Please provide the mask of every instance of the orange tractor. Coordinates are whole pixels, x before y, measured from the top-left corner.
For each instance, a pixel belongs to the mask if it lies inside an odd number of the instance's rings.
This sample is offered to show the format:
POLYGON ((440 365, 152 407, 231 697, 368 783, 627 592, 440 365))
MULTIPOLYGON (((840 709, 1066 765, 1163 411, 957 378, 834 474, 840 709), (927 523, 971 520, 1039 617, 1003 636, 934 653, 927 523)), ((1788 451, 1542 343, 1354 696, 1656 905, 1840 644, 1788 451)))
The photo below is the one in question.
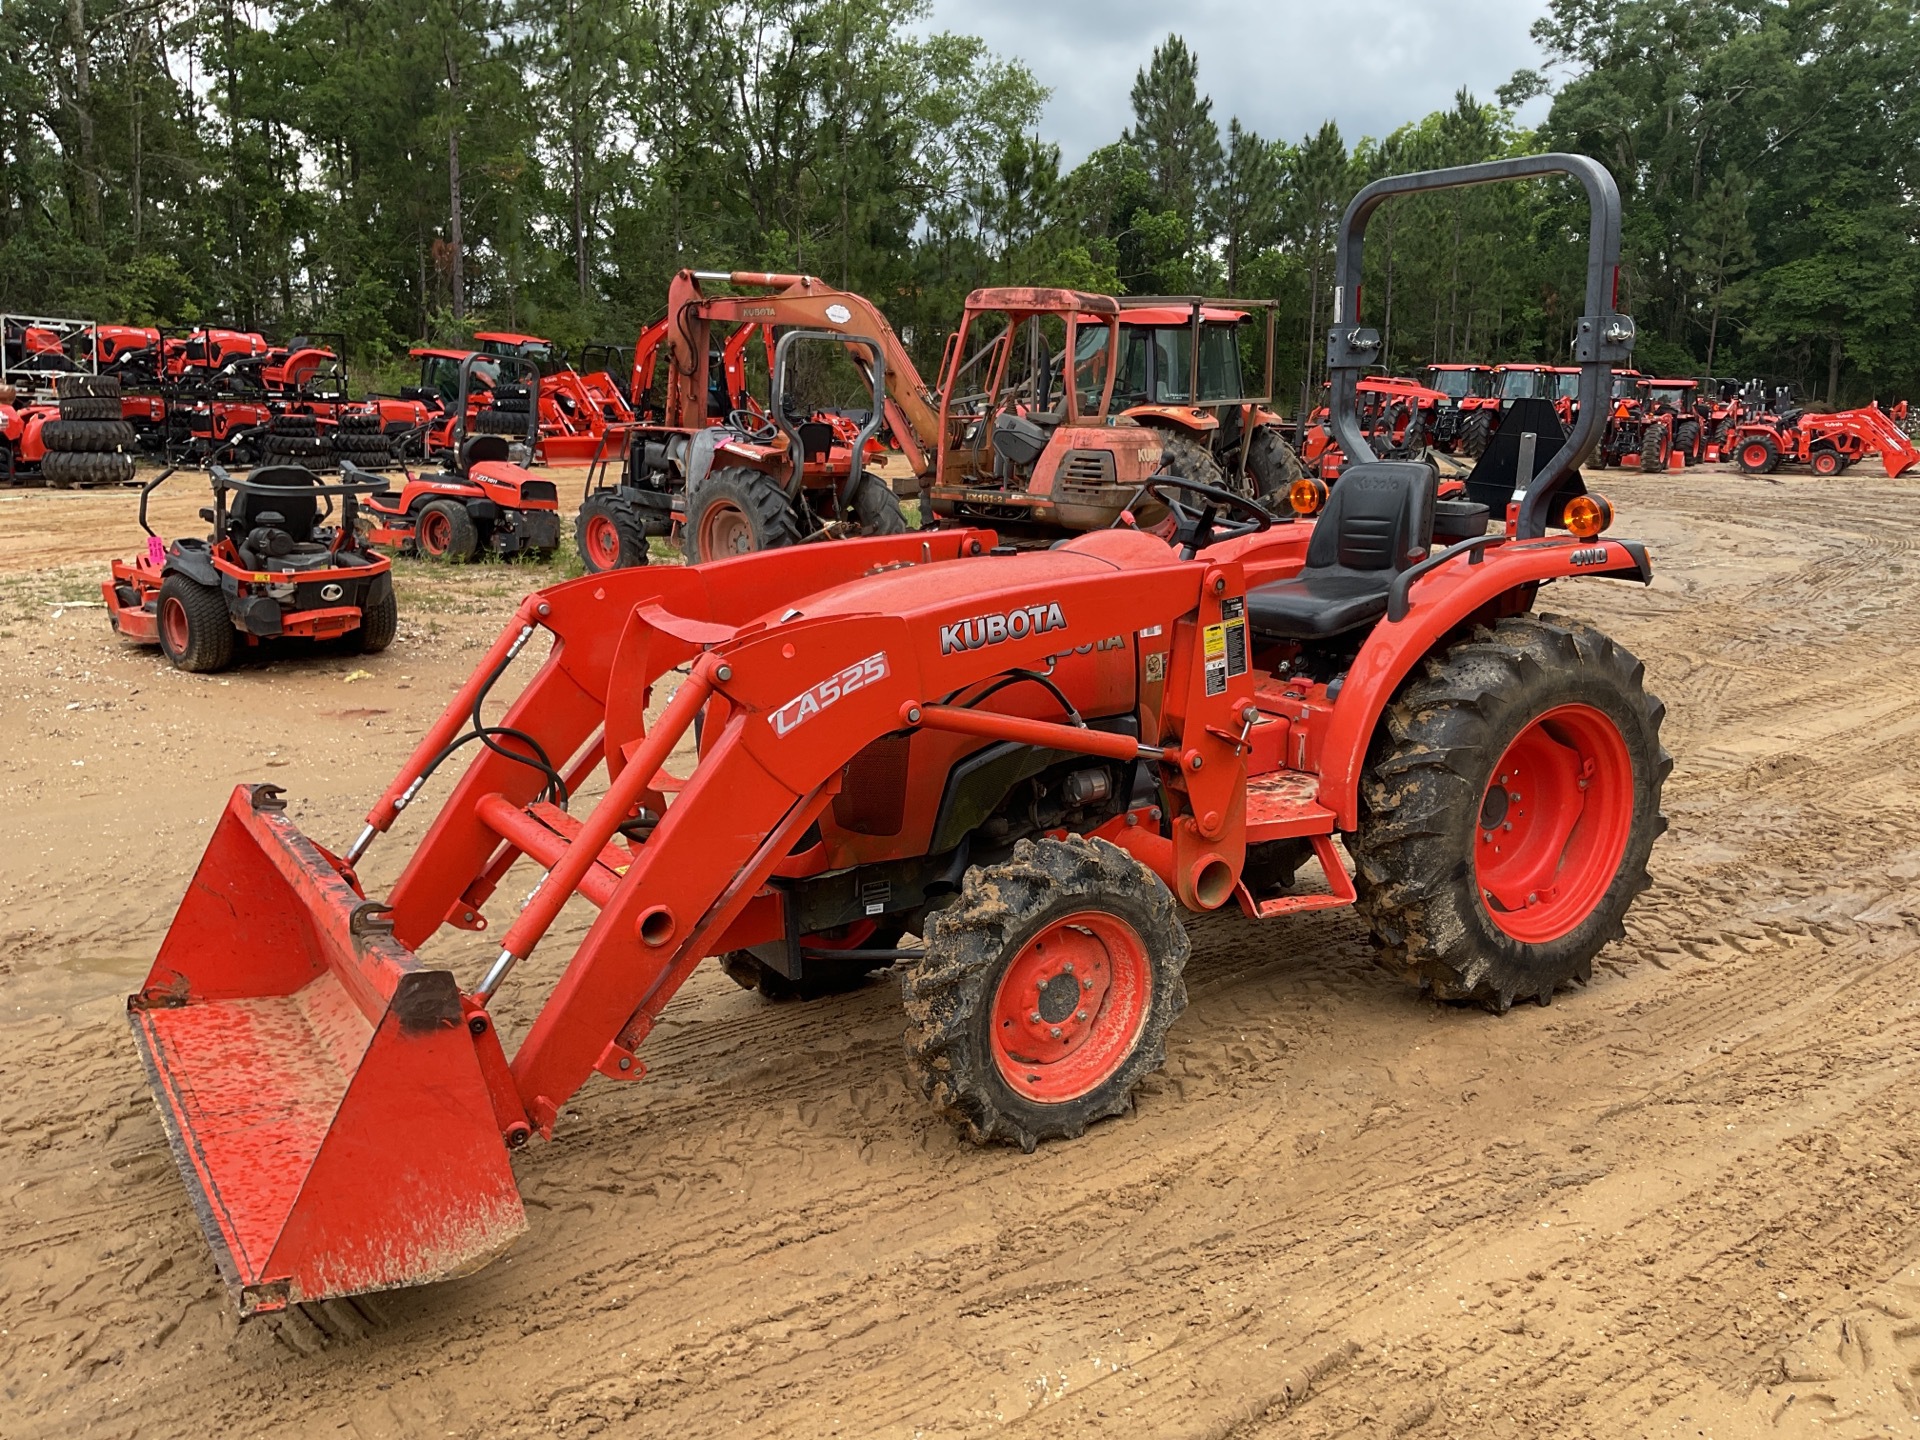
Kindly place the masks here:
POLYGON ((1425 386, 1444 397, 1437 402, 1432 441, 1435 448, 1476 459, 1484 451, 1498 422, 1500 406, 1495 390, 1495 375, 1491 365, 1444 363, 1427 366, 1425 386))
POLYGON ((1647 580, 1643 547, 1604 534, 1609 507, 1579 489, 1576 467, 1599 434, 1608 368, 1632 346, 1631 323, 1611 310, 1620 212, 1610 177, 1585 157, 1543 156, 1373 182, 1349 205, 1337 254, 1349 310, 1329 335, 1334 427, 1352 463, 1316 522, 1281 521, 1242 494, 1162 472, 1143 477, 1116 527, 1011 554, 991 531, 963 527, 581 578, 531 595, 372 808, 359 838, 338 854, 299 832, 276 785, 235 789, 128 1017, 176 1159, 240 1315, 462 1274, 490 1261, 527 1228, 513 1156, 554 1129, 581 1085, 641 1080, 647 1039, 673 996, 708 956, 754 987, 819 993, 891 964, 902 973, 906 1069, 934 1106, 977 1143, 1070 1141, 1131 1105, 1185 1004, 1186 915, 1232 908, 1253 923, 1351 905, 1378 939, 1384 963, 1439 995, 1501 1009, 1584 981, 1643 889, 1669 763, 1638 660, 1590 624, 1532 611, 1540 586, 1584 577, 1647 580), (1580 421, 1492 528, 1436 550, 1432 467, 1373 460, 1358 427, 1354 384, 1379 338, 1357 318, 1362 226, 1388 195, 1561 171, 1575 172, 1594 198, 1580 421), (508 985, 551 985, 510 1057, 495 1012, 508 985), (390 889, 370 895, 358 867, 375 843, 404 829, 411 852, 390 889), (599 912, 568 957, 537 952, 575 896, 599 912), (426 942, 499 929, 482 964, 426 942), (524 688, 500 682, 527 650, 545 658, 524 688), (1157 534, 1128 523, 1157 508, 1157 534), (496 687, 515 696, 487 719, 496 687))
POLYGON ((885 319, 868 300, 806 276, 684 272, 674 281, 663 335, 645 331, 635 349, 632 393, 648 393, 654 348, 664 338, 670 358, 662 424, 640 423, 631 430, 618 482, 590 489, 579 521, 581 550, 592 570, 644 562, 646 536, 678 533, 689 558, 700 560, 829 536, 896 533, 905 523, 888 484, 868 469, 883 424, 915 479, 926 523, 989 521, 1028 544, 1110 524, 1145 477, 1164 469, 1264 497, 1282 494, 1300 470, 1265 396, 1242 393, 1239 333, 1251 312, 1264 309, 1271 370, 1271 307, 1188 298, 1129 301, 1046 288, 987 288, 969 296, 959 330, 948 340, 938 392, 930 391, 885 319), (795 345, 843 350, 866 377, 869 405, 864 421, 800 408, 792 399, 795 345), (773 346, 770 404, 746 400, 738 349, 753 325, 773 346), (715 327, 734 326, 724 347, 715 343, 715 327), (708 295, 703 287, 718 281, 735 293, 708 295))
POLYGON ((1803 466, 1822 477, 1836 476, 1867 456, 1877 453, 1889 478, 1897 478, 1920 462, 1920 451, 1913 440, 1875 404, 1863 408, 1829 413, 1790 410, 1779 416, 1763 414, 1742 419, 1733 426, 1728 448, 1745 474, 1767 474, 1783 463, 1803 466))

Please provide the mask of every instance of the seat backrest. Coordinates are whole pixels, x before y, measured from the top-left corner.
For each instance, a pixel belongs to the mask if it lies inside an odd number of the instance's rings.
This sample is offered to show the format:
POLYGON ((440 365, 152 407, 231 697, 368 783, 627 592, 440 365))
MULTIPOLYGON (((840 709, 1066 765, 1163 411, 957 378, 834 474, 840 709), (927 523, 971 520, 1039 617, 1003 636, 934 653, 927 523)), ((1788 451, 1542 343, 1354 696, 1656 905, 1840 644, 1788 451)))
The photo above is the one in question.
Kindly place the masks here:
POLYGON ((824 459, 830 454, 834 437, 833 427, 830 423, 808 419, 800 422, 796 427, 802 446, 804 459, 810 461, 824 459))
MULTIPOLYGON (((268 513, 279 514, 284 522, 279 526, 297 543, 309 540, 319 518, 319 496, 257 494, 251 491, 238 491, 229 515, 229 526, 236 535, 244 535, 260 524, 258 516, 268 513)), ((257 468, 247 477, 251 482, 267 486, 291 488, 311 488, 319 483, 312 472, 296 464, 257 468)))
POLYGON ((507 462, 511 455, 510 441, 505 437, 493 434, 476 434, 467 437, 463 443, 460 456, 460 467, 463 473, 470 470, 475 464, 485 462, 507 462))
POLYGON ((1333 485, 1325 511, 1317 519, 1306 557, 1307 569, 1332 568, 1399 573, 1426 556, 1432 540, 1435 470, 1422 461, 1378 461, 1348 466, 1333 485))

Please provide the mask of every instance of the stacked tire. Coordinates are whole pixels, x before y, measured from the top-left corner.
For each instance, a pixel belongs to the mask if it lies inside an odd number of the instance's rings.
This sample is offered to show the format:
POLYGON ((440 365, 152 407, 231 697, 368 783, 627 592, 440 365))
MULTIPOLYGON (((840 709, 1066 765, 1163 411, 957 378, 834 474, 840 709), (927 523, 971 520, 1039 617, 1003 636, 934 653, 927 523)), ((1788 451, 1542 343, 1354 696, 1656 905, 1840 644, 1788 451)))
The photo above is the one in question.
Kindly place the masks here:
POLYGON ((40 432, 47 451, 39 466, 47 488, 68 489, 86 485, 122 485, 133 481, 137 440, 133 427, 122 419, 121 383, 117 377, 81 374, 60 377, 55 383, 60 419, 47 421, 40 432))
POLYGON ((320 434, 316 417, 303 414, 285 414, 272 417, 266 434, 260 438, 263 465, 293 464, 316 468, 332 457, 328 439, 320 434))
POLYGON ((333 457, 339 461, 348 461, 363 468, 384 466, 391 461, 389 441, 383 430, 381 418, 378 413, 347 413, 339 416, 336 427, 328 440, 333 457))
POLYGON ((475 418, 475 428, 478 433, 524 438, 530 432, 529 411, 535 402, 528 386, 515 383, 504 383, 494 387, 488 408, 481 410, 475 418))

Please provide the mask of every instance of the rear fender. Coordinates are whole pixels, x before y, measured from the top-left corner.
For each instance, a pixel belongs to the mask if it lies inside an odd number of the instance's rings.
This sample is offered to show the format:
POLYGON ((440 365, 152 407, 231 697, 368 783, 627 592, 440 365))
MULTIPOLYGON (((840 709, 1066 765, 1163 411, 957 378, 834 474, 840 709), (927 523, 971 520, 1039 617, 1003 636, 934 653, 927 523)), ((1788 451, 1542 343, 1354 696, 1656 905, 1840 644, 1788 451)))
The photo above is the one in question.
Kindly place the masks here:
POLYGON ((1422 661, 1480 612, 1494 610, 1507 596, 1518 609, 1530 608, 1529 588, 1554 579, 1599 576, 1647 582, 1652 574, 1644 549, 1637 542, 1607 538, 1589 541, 1565 536, 1522 542, 1503 541, 1454 555, 1416 577, 1408 593, 1409 607, 1400 620, 1382 619, 1365 641, 1339 692, 1321 750, 1320 803, 1335 812, 1339 829, 1350 832, 1358 826, 1358 790, 1371 742, 1387 705, 1422 661))
POLYGON ((1174 429, 1193 434, 1208 432, 1219 429, 1219 419, 1210 412, 1194 407, 1162 405, 1143 405, 1130 408, 1122 412, 1122 417, 1150 427, 1174 429))

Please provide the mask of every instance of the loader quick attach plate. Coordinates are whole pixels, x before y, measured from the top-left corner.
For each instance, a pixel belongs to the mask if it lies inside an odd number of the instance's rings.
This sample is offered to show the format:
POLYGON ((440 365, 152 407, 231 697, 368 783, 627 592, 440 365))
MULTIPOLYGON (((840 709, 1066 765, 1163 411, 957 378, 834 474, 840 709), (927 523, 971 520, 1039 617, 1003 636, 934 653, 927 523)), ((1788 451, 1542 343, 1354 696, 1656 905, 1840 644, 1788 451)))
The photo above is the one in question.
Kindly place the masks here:
POLYGON ((240 787, 229 802, 142 991, 129 999, 129 1019, 175 1156, 218 1266, 244 1317, 304 1302, 447 1278, 478 1268, 526 1228, 524 1213, 452 974, 425 969, 376 922, 368 925, 365 903, 324 854, 252 787, 240 787))

